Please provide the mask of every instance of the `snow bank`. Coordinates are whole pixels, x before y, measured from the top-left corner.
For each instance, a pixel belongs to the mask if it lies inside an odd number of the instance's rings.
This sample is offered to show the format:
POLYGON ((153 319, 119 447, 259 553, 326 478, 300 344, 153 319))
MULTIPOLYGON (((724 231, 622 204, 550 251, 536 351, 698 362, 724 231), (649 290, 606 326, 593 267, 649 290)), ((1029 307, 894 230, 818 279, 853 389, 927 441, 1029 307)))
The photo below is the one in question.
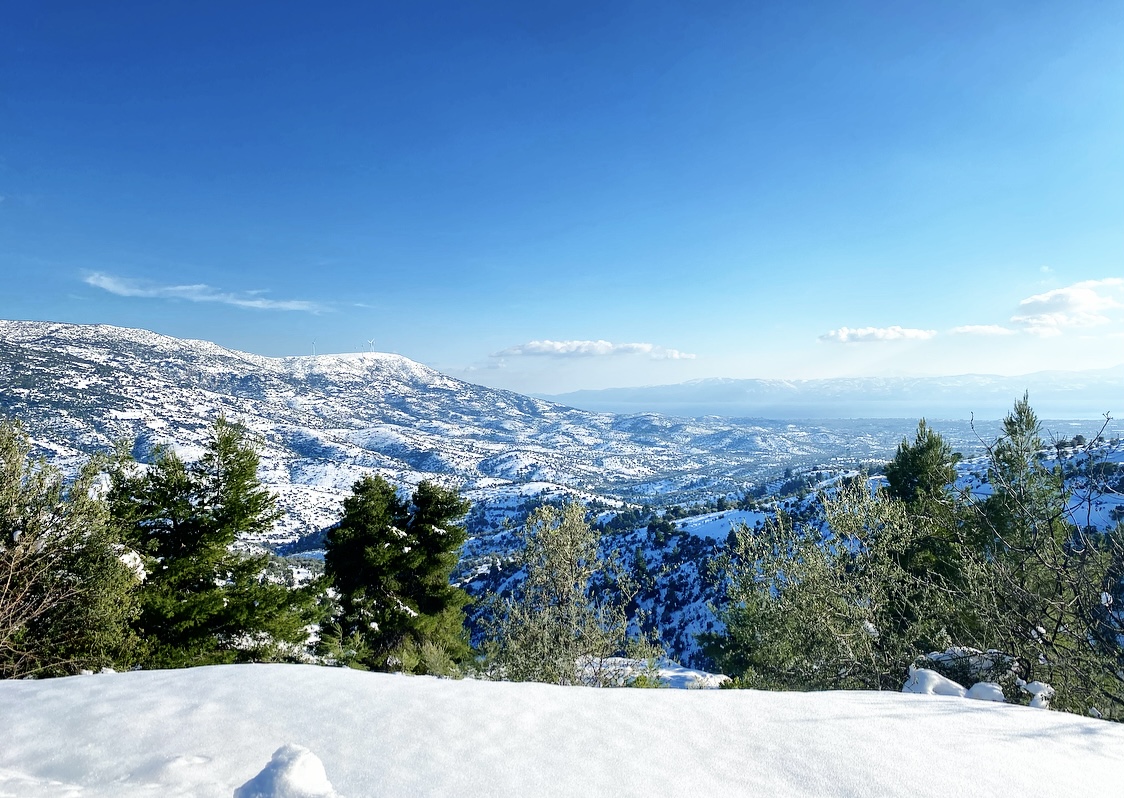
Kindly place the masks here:
POLYGON ((722 690, 607 690, 397 676, 311 666, 243 665, 0 683, 0 796, 186 796, 231 798, 236 789, 263 786, 263 764, 280 778, 291 760, 270 761, 281 746, 299 745, 323 761, 323 783, 292 770, 289 777, 332 787, 346 798, 413 796, 864 796, 951 796, 956 795, 1105 796, 1118 794, 1124 765, 1124 726, 1061 713, 959 698, 884 692, 780 693, 722 690))

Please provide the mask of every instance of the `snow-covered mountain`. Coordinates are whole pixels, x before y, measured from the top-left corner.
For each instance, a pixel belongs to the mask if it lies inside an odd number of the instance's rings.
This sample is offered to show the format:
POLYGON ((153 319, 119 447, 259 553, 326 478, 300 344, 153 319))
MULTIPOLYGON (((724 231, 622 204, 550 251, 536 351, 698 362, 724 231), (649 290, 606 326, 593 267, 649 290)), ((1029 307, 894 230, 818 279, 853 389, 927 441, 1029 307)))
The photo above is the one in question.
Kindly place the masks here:
MULTIPOLYGON (((205 341, 176 339, 151 332, 107 326, 0 320, 0 412, 21 419, 45 455, 65 465, 125 438, 142 459, 158 444, 172 444, 189 457, 198 451, 210 422, 219 412, 243 423, 261 437, 264 480, 279 494, 286 517, 269 542, 282 543, 326 526, 335 519, 342 498, 362 473, 375 472, 404 487, 429 478, 456 485, 474 500, 510 502, 545 490, 630 499, 685 498, 741 490, 749 483, 792 464, 886 458, 913 423, 846 421, 809 424, 713 418, 683 419, 649 414, 622 416, 578 410, 534 398, 459 381, 399 355, 371 353, 270 358, 226 349, 205 341)), ((965 426, 959 438, 972 442, 965 426)))

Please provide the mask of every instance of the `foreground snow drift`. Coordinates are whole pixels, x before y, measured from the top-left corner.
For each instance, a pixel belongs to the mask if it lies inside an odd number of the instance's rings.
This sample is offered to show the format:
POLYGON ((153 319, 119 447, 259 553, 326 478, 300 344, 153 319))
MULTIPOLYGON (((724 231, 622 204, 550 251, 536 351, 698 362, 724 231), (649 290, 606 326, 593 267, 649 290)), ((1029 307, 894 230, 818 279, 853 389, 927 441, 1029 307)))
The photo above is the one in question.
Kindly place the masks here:
POLYGON ((0 683, 0 796, 195 796, 270 795, 271 785, 309 785, 350 798, 382 796, 568 795, 939 796, 1090 796, 1118 794, 1124 766, 1124 726, 1059 713, 950 697, 888 693, 771 693, 743 691, 596 689, 406 677, 309 666, 245 665, 0 683))

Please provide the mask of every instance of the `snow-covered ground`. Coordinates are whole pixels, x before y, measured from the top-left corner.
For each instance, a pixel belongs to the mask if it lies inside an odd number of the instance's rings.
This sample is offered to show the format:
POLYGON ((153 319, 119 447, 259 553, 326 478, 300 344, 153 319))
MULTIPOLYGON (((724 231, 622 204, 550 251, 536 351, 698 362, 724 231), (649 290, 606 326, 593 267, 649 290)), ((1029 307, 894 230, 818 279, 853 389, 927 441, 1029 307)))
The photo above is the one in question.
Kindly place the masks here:
POLYGON ((0 796, 223 796, 332 795, 360 798, 383 796, 910 796, 1119 796, 1124 765, 1124 726, 1055 712, 945 696, 886 693, 768 693, 755 691, 596 689, 394 676, 312 666, 245 665, 0 683, 0 796))
POLYGON ((751 529, 758 523, 763 523, 766 517, 765 513, 755 511, 733 510, 729 510, 688 517, 674 522, 678 528, 698 537, 714 539, 724 541, 728 536, 731 529, 743 523, 751 529))

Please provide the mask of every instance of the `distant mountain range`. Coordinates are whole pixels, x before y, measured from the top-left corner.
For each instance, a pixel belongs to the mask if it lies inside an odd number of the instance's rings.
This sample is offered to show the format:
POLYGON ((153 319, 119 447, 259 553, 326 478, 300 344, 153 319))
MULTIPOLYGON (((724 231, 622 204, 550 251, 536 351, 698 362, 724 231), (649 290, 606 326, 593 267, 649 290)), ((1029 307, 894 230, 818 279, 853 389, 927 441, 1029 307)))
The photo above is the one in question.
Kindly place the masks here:
POLYGON ((760 417, 778 419, 889 418, 1001 419, 1019 396, 1029 391, 1033 408, 1044 418, 1098 418, 1108 411, 1124 414, 1124 365, 1108 369, 1082 372, 1049 371, 1014 377, 985 375, 915 378, 846 378, 809 380, 705 379, 670 385, 581 391, 540 397, 552 401, 592 411, 620 413, 648 412, 682 416, 760 417))

